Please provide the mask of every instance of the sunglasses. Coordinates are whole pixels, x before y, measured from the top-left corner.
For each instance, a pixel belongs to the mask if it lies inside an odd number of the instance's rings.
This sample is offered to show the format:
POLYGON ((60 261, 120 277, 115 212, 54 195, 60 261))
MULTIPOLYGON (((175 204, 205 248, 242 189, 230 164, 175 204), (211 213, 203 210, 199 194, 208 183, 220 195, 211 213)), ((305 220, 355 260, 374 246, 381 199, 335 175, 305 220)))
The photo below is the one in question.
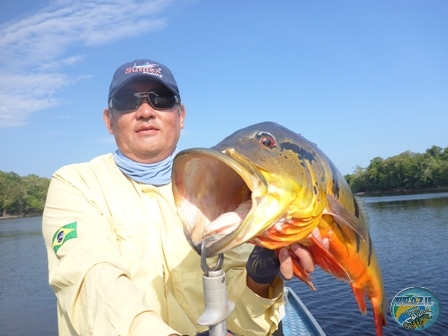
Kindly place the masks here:
POLYGON ((134 111, 138 109, 143 102, 143 98, 147 98, 152 108, 159 110, 172 109, 175 105, 180 103, 180 97, 168 91, 153 91, 151 92, 121 93, 112 98, 109 103, 109 108, 112 108, 120 112, 134 111))

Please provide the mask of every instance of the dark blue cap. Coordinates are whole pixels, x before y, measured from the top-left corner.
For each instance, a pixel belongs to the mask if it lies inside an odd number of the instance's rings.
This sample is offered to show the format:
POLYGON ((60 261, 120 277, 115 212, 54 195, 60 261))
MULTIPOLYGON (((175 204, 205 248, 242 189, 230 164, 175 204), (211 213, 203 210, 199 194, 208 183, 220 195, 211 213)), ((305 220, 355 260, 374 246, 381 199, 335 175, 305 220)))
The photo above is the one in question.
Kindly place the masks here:
POLYGON ((179 90, 173 75, 167 67, 160 63, 147 59, 141 59, 121 65, 115 72, 109 90, 108 102, 112 98, 127 84, 134 81, 139 80, 157 81, 165 86, 176 95, 180 97, 179 90))

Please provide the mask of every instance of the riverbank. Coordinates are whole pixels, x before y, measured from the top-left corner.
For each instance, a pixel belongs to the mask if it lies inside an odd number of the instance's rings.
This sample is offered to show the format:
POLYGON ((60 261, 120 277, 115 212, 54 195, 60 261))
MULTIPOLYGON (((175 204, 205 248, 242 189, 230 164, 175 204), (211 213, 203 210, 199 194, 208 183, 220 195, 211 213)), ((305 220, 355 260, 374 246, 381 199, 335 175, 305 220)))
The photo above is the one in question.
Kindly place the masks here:
POLYGON ((364 196, 389 196, 410 195, 420 194, 439 193, 448 192, 448 187, 447 188, 443 188, 421 189, 400 189, 389 191, 375 191, 361 192, 355 193, 355 196, 363 197, 364 196))
POLYGON ((22 218, 39 217, 43 215, 41 214, 34 214, 32 215, 26 215, 28 216, 22 215, 14 215, 0 216, 0 220, 7 219, 13 219, 22 218))

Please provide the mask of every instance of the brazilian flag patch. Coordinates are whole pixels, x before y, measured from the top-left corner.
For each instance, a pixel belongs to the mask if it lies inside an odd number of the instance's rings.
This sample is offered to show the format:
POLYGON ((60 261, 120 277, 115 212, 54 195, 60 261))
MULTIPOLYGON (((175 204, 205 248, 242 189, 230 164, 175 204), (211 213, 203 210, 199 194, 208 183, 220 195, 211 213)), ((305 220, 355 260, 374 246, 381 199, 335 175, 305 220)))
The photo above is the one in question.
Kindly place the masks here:
POLYGON ((77 238, 77 222, 74 222, 63 226, 59 229, 56 232, 53 237, 52 244, 55 253, 57 253, 58 249, 67 241, 73 238, 77 238))

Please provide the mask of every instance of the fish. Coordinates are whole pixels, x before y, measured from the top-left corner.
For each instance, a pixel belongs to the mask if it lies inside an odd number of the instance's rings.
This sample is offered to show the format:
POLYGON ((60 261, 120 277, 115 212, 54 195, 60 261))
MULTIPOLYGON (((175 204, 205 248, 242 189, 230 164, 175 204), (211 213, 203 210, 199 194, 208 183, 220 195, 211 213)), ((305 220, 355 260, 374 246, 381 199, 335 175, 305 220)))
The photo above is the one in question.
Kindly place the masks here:
POLYGON ((432 317, 428 314, 423 314, 413 319, 410 319, 406 321, 403 323, 403 327, 406 329, 415 329, 419 327, 424 328, 425 324, 429 322, 432 317))
MULTIPOLYGON (((191 148, 179 151, 173 160, 172 175, 172 187, 177 213, 181 219, 185 236, 193 249, 210 257, 218 255, 245 243, 249 243, 273 250, 278 254, 279 249, 298 243, 308 248, 316 265, 336 278, 349 284, 362 314, 367 315, 365 296, 370 299, 375 325, 376 335, 380 336, 386 323, 385 313, 388 306, 380 267, 364 214, 344 177, 333 163, 318 146, 301 135, 275 122, 266 121, 240 129, 210 148, 191 148), (311 233, 316 226, 322 237, 328 237, 329 245, 326 249, 311 233)), ((316 291, 311 278, 303 268, 294 253, 290 250, 295 276, 316 291)))

